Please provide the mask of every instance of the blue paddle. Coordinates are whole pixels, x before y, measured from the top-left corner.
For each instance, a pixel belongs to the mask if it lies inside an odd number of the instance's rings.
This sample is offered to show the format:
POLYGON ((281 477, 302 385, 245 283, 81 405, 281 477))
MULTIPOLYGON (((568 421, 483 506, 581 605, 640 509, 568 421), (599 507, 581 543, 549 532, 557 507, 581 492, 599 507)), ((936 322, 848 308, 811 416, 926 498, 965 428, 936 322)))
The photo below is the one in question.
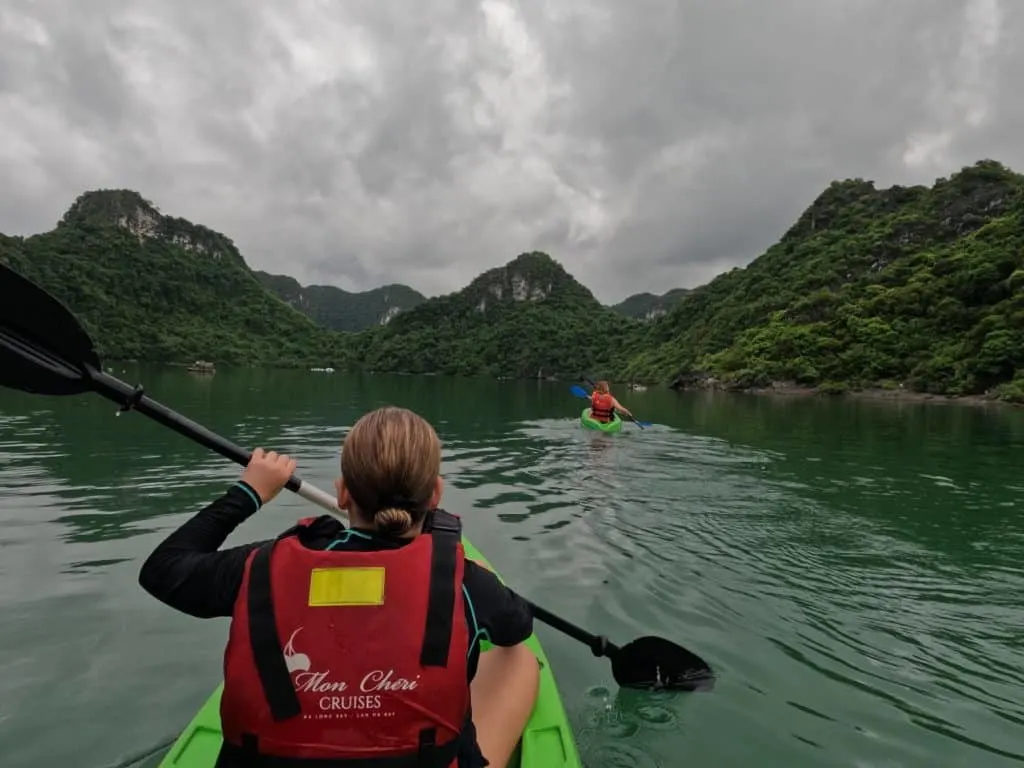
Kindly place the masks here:
MULTIPOLYGON (((576 397, 590 401, 591 397, 581 386, 573 384, 570 388, 570 392, 576 397)), ((638 420, 631 416, 628 418, 641 429, 651 426, 653 425, 649 422, 643 422, 638 420)))

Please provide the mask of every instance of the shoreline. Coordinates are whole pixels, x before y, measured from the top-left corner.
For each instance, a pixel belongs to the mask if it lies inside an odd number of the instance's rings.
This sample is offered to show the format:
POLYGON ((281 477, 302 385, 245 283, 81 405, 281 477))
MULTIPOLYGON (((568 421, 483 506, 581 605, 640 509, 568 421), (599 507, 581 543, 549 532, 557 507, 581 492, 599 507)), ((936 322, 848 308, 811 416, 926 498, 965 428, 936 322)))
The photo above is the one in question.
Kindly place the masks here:
POLYGON ((1000 399, 994 395, 947 395, 923 392, 906 389, 890 389, 879 387, 846 390, 841 392, 822 391, 815 387, 810 387, 780 382, 764 387, 756 387, 737 389, 729 389, 714 387, 679 387, 677 391, 695 392, 706 391, 729 392, 762 396, 773 396, 789 398, 812 397, 885 401, 896 403, 923 403, 939 405, 961 405, 977 407, 1022 407, 1022 404, 1000 399))
MULTIPOLYGON (((643 384, 645 389, 665 389, 677 392, 711 392, 794 398, 802 397, 847 398, 880 401, 953 405, 1012 407, 1021 408, 1024 404, 1002 399, 994 394, 948 395, 923 392, 897 387, 892 388, 874 387, 836 391, 821 390, 817 387, 799 385, 792 382, 774 382, 768 386, 739 388, 724 387, 713 379, 700 379, 686 385, 675 385, 643 384)), ((535 376, 455 376, 455 378, 484 378, 500 381, 520 380, 525 381, 544 381, 548 383, 575 383, 575 378, 550 376, 539 379, 535 376)), ((340 369, 332 372, 347 374, 414 376, 434 377, 447 375, 436 372, 418 373, 387 371, 347 370, 340 369)), ((109 360, 108 363, 136 365, 152 365, 188 369, 191 363, 129 360, 109 360)), ((228 368, 238 368, 299 371, 308 370, 305 366, 262 364, 258 365, 226 366, 228 368)), ((613 380, 613 384, 622 384, 628 389, 639 382, 613 380)))

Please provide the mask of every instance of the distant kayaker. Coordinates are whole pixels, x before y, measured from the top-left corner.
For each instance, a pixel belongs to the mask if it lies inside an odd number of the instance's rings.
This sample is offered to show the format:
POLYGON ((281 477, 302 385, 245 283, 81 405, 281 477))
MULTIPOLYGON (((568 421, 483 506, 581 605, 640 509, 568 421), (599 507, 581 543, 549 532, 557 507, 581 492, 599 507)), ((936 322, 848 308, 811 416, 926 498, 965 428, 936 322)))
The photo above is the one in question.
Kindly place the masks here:
POLYGON ((603 423, 607 423, 611 421, 616 411, 633 419, 632 413, 618 402, 616 398, 611 394, 608 381, 602 380, 597 382, 591 396, 591 411, 590 416, 593 420, 603 423))
POLYGON ((219 550, 228 535, 280 492, 297 465, 289 456, 256 449, 239 482, 171 534, 150 555, 139 574, 142 587, 169 606, 195 617, 232 617, 225 657, 221 717, 224 740, 217 767, 294 765, 341 766, 353 758, 398 767, 474 768, 506 766, 538 697, 538 661, 524 642, 533 632, 530 606, 484 567, 464 557, 459 519, 437 508, 443 492, 440 444, 434 428, 412 411, 387 406, 362 416, 345 438, 337 489, 339 506, 350 514, 349 529, 329 515, 304 519, 275 539, 219 550), (497 647, 481 654, 480 639, 486 637, 497 647))

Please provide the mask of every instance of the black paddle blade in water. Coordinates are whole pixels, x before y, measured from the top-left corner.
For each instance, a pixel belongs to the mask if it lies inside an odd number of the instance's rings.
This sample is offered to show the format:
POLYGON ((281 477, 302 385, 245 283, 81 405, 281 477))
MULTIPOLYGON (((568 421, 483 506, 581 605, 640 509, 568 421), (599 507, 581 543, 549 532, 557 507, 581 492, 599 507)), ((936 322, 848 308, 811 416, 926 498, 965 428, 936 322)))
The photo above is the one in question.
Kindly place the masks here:
POLYGON ((611 662, 613 674, 617 684, 625 688, 649 690, 707 691, 713 688, 714 675, 709 665, 697 655, 679 645, 659 637, 645 636, 620 647, 608 641, 606 637, 592 634, 534 603, 528 602, 535 618, 589 647, 595 656, 608 658, 611 662))
POLYGON ((74 316, 62 303, 8 266, 0 264, 0 385, 35 394, 58 395, 78 394, 89 390, 89 370, 99 370, 100 363, 90 338, 74 316))
POLYGON ((617 684, 624 688, 647 690, 708 691, 714 687, 714 674, 705 661, 681 646, 659 637, 645 636, 628 643, 610 654, 613 674, 617 684))

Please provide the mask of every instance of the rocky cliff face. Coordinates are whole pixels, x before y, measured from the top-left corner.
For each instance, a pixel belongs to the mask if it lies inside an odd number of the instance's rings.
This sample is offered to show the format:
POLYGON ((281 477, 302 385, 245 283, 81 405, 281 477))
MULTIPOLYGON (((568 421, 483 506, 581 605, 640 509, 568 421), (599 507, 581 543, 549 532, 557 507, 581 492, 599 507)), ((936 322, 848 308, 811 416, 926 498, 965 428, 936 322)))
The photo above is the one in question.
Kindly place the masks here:
POLYGON ((459 294, 472 300, 477 312, 484 313, 502 306, 550 301, 563 301, 599 304, 590 291, 577 282, 564 268, 548 255, 540 252, 523 253, 502 267, 491 269, 479 276, 459 294))
POLYGON ((225 236, 201 225, 194 224, 184 219, 164 215, 150 202, 133 190, 98 190, 84 193, 77 198, 59 222, 57 227, 100 227, 113 225, 136 236, 140 244, 148 240, 160 240, 189 252, 203 254, 214 260, 225 258, 244 265, 244 260, 233 242, 225 236))

